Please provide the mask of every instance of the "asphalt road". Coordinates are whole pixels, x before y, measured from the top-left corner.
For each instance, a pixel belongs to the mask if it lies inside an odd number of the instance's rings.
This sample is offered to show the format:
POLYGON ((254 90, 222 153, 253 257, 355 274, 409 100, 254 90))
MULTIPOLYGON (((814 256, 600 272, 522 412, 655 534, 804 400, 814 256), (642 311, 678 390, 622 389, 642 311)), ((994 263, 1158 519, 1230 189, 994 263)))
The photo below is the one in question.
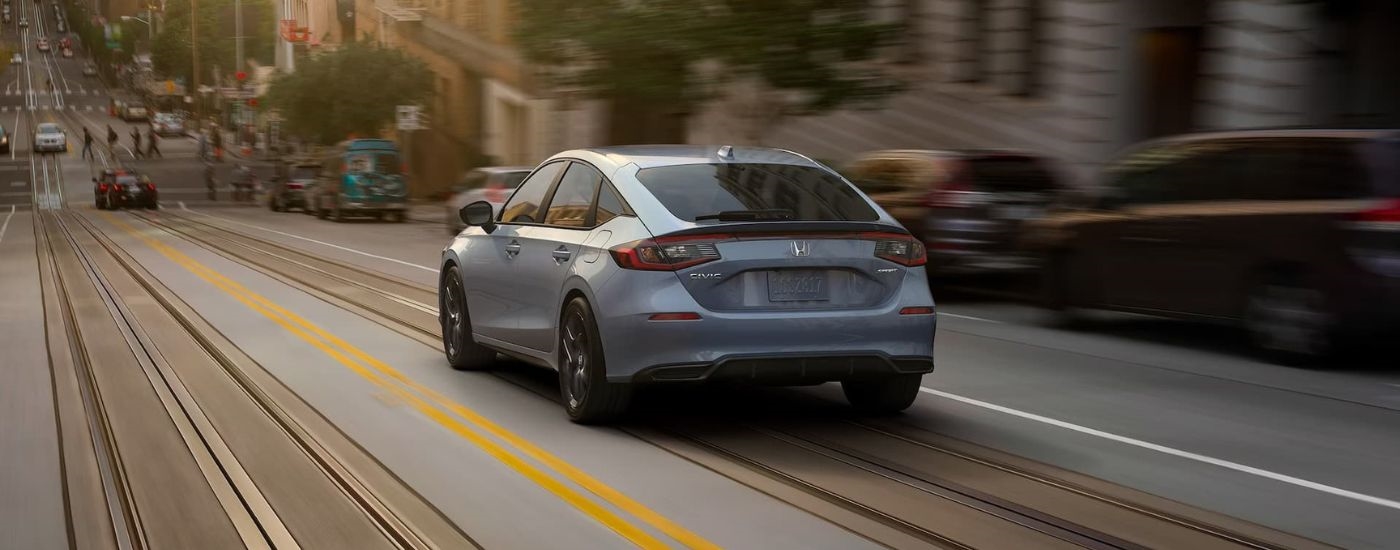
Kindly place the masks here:
MULTIPOLYGON (((1400 450, 1400 373, 1391 365, 1362 362, 1336 365, 1333 370, 1307 370, 1271 364, 1253 357, 1242 336, 1230 329, 1136 316, 1103 314, 1086 327, 1069 330, 1048 323, 1046 314, 1028 306, 936 288, 935 296, 951 296, 941 303, 936 372, 925 378, 925 393, 901 421, 913 427, 973 442, 1136 488, 1151 493, 1345 547, 1395 547, 1394 526, 1400 519, 1400 480, 1393 462, 1400 450)), ((446 240, 438 224, 329 223, 296 213, 276 214, 257 208, 192 208, 195 212, 250 234, 427 284, 436 283, 435 261, 446 240)), ((833 386, 775 392, 809 392, 840 403, 839 390, 833 386)))
MULTIPOLYGON (((101 138, 110 124, 128 145, 131 126, 106 116, 107 98, 96 81, 81 76, 81 61, 35 51, 34 42, 49 24, 28 1, 11 7, 34 24, 27 30, 5 25, 3 38, 20 44, 26 62, 1 72, 0 121, 11 136, 11 151, 0 157, 0 282, 6 383, 0 387, 0 530, 25 534, 0 545, 66 547, 68 534, 54 512, 62 507, 59 448, 49 394, 33 252, 32 209, 73 208, 83 211, 113 240, 217 329, 455 523, 487 547, 625 547, 627 541, 492 453, 492 437, 485 444, 462 436, 456 425, 419 414, 411 398, 377 384, 250 308, 236 295, 214 289, 192 266, 202 266, 335 335, 414 381, 537 444, 654 511, 726 547, 857 548, 871 542, 617 430, 571 425, 555 403, 538 396, 553 391, 549 374, 517 364, 504 375, 451 372, 438 351, 256 270, 174 236, 136 230, 129 215, 92 213, 92 174, 104 167, 123 166, 146 172, 159 184, 165 209, 185 211, 248 234, 427 285, 436 284, 436 260, 447 239, 439 224, 331 223, 297 213, 273 213, 260 206, 220 206, 207 202, 194 140, 175 137, 162 141, 163 159, 138 159, 127 146, 101 150, 91 161, 80 156, 82 128, 101 138), (28 151, 34 124, 55 121, 70 131, 70 153, 37 157, 28 151), (152 237, 170 248, 152 248, 152 237)), ((1134 316, 1105 315, 1083 329, 1060 329, 1034 308, 940 286, 937 371, 924 379, 924 394, 898 422, 915 429, 950 436, 1339 546, 1358 548, 1400 548, 1394 525, 1400 525, 1400 371, 1385 360, 1357 361, 1318 371, 1290 368, 1257 360, 1234 330, 1134 316)), ((784 414, 792 422, 815 422, 843 400, 831 385, 806 389, 706 390, 683 398, 665 391, 641 403, 642 414, 686 408, 742 409, 793 395, 817 396, 816 405, 793 404, 784 414)), ((232 162, 219 168, 225 182, 232 162)))

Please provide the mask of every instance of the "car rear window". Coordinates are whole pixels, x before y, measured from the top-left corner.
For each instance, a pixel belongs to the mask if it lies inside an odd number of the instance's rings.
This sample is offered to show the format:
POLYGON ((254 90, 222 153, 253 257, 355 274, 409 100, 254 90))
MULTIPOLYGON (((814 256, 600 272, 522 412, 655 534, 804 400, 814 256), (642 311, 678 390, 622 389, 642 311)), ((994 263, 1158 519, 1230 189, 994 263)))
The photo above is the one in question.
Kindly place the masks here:
POLYGON ((127 185, 137 183, 138 179, 133 176, 118 176, 116 179, 116 183, 127 185))
POLYGON ((879 216, 862 195, 841 177, 816 167, 779 164, 741 163, 679 165, 648 168, 637 171, 637 178, 675 217, 694 222, 698 216, 734 211, 789 210, 793 221, 875 221, 879 216))
POLYGON ((973 185, 979 189, 991 192, 1017 192, 1052 191, 1057 188, 1055 178, 1040 160, 1029 157, 987 157, 968 159, 973 185))

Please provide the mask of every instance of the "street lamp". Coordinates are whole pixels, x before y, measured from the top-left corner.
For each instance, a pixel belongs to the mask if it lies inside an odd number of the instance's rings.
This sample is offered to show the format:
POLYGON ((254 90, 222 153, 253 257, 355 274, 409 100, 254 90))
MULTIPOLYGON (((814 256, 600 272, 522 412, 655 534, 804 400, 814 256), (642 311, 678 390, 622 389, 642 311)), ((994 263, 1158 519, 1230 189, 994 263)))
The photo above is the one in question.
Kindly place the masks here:
POLYGON ((148 29, 148 48, 153 48, 153 26, 150 20, 141 18, 136 16, 125 16, 125 15, 120 17, 123 22, 132 21, 136 21, 145 24, 148 29))

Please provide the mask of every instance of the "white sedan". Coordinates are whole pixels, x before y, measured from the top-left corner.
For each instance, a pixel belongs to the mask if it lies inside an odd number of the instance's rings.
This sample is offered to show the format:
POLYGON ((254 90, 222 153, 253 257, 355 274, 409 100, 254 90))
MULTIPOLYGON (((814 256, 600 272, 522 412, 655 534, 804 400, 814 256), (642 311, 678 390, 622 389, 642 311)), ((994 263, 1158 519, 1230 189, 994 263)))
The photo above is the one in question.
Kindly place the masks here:
POLYGON ((67 152, 68 148, 66 140, 66 134, 56 123, 43 123, 38 125, 33 138, 33 149, 35 153, 50 152, 67 152))

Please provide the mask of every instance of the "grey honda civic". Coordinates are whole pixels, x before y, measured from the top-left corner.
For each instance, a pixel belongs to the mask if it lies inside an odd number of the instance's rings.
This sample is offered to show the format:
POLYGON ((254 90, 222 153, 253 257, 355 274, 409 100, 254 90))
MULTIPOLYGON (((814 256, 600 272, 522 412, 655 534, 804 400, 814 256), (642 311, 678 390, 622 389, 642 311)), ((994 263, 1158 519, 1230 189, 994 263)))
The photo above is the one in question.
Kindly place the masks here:
POLYGON ((800 154, 776 149, 721 146, 628 146, 565 151, 537 166, 499 210, 486 201, 465 205, 459 213, 466 226, 442 252, 438 304, 448 364, 463 371, 488 368, 501 354, 556 370, 566 412, 576 423, 606 422, 623 414, 637 386, 731 380, 777 385, 808 385, 839 381, 851 406, 872 414, 894 413, 909 407, 918 394, 922 375, 932 371, 936 311, 925 274, 925 247, 883 210, 833 170, 800 154))

